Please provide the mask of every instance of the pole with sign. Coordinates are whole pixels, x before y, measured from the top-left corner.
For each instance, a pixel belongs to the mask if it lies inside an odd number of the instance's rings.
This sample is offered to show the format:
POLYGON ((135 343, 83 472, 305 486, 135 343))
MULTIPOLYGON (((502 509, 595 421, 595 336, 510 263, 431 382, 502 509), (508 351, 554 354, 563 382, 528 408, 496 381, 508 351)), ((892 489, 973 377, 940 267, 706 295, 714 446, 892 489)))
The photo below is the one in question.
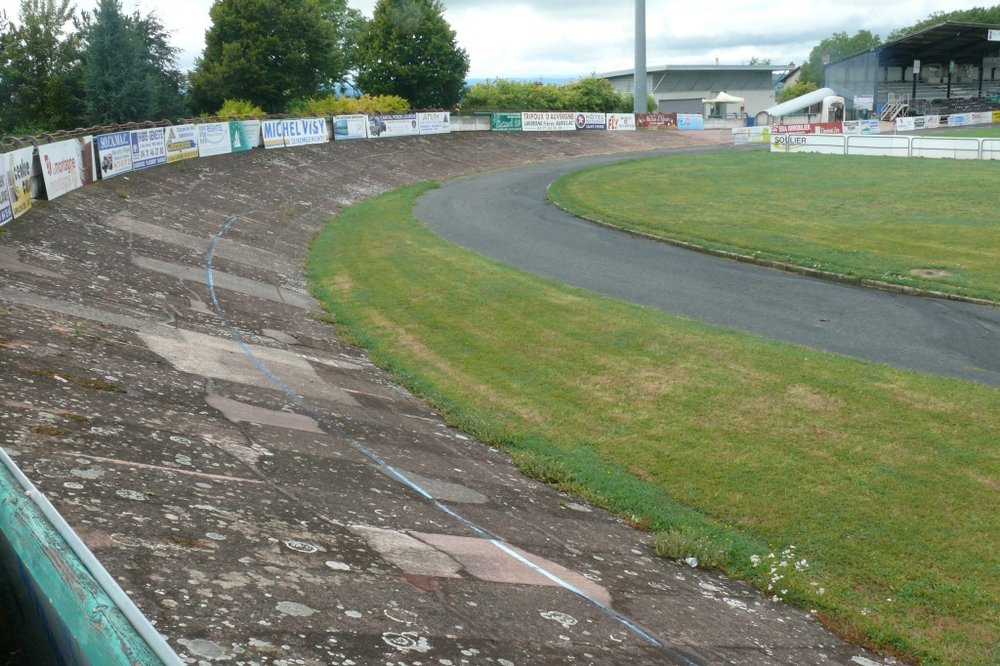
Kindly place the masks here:
POLYGON ((911 107, 916 100, 917 92, 917 81, 920 71, 920 60, 914 60, 912 69, 913 73, 912 93, 911 100, 911 107))

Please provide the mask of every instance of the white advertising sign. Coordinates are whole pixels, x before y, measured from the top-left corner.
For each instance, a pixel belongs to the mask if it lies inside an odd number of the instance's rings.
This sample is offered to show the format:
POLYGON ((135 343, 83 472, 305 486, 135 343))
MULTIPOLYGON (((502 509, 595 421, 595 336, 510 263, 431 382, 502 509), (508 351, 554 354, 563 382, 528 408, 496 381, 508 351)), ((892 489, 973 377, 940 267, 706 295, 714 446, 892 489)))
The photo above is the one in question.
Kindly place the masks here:
POLYGON ((166 163, 166 155, 165 132, 164 127, 132 130, 130 134, 132 149, 132 158, 133 170, 138 170, 166 163))
POLYGON ((419 132, 417 114, 413 113, 406 114, 392 114, 372 115, 368 117, 368 138, 386 138, 402 136, 416 136, 419 132))
POLYGON ((859 94, 854 96, 854 106, 856 110, 863 110, 872 111, 874 108, 874 95, 868 94, 859 94))
POLYGON ((98 152, 98 165, 100 177, 105 179, 131 172, 133 167, 132 162, 132 152, 130 136, 130 132, 124 131, 94 137, 98 152))
POLYGON ((368 120, 366 115, 360 114, 355 114, 351 115, 341 115, 333 117, 333 130, 334 140, 347 140, 366 139, 368 120))
POLYGON ((948 126, 964 126, 970 124, 969 117, 965 114, 951 114, 948 118, 948 126))
POLYGON ((303 118, 297 119, 264 120, 261 127, 263 134, 265 148, 277 148, 326 143, 328 139, 325 118, 303 118))
POLYGON ((607 129, 613 131, 635 131, 637 126, 634 113, 609 113, 607 116, 607 129))
POLYGON ((576 114, 573 112, 522 112, 522 131, 576 131, 576 114))
POLYGON ((801 152, 843 155, 845 151, 846 139, 845 135, 819 134, 771 134, 771 152, 789 153, 794 152, 801 152))
POLYGON ((65 141, 37 146, 47 198, 51 200, 94 181, 96 176, 94 165, 93 136, 87 136, 65 141))
POLYGON ((994 29, 988 29, 987 37, 988 41, 1000 41, 1000 30, 994 29))
POLYGON ((197 124, 198 138, 197 136, 199 157, 206 157, 232 153, 232 140, 229 122, 197 124))
POLYGON ((450 112, 427 112, 417 114, 418 128, 420 135, 426 135, 450 133, 450 112))

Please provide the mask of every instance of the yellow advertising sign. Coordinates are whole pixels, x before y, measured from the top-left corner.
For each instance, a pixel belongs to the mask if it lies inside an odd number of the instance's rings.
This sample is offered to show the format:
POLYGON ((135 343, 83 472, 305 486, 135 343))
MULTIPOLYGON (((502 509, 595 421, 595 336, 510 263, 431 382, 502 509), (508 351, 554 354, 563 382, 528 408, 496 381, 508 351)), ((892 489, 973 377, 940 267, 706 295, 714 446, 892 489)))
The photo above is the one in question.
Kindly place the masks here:
POLYGON ((992 112, 992 122, 996 123, 1000 123, 1000 110, 996 110, 992 112))
POLYGON ((31 173, 34 147, 27 147, 10 152, 5 157, 5 166, 8 172, 11 194, 11 204, 14 218, 19 217, 31 208, 31 173))

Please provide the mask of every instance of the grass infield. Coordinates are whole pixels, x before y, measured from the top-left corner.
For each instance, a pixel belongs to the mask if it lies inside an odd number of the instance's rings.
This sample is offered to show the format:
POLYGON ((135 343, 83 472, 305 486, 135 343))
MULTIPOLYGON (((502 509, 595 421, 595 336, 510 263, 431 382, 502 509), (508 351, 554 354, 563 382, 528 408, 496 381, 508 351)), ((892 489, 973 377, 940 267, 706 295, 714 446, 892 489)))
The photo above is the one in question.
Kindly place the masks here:
MULTIPOLYGON (((346 339, 364 346, 406 386, 427 398, 452 424, 508 451, 526 472, 616 512, 640 528, 653 530, 659 552, 673 558, 691 557, 753 582, 766 592, 808 608, 848 638, 925 663, 989 664, 1000 660, 1000 558, 996 555, 1000 537, 1000 390, 896 369, 710 327, 530 276, 447 243, 412 219, 412 203, 430 184, 389 193, 346 210, 314 239, 307 266, 312 286, 346 339)), ((753 204, 740 199, 714 209, 746 215, 753 204)), ((758 193, 748 176, 746 194, 758 193)))
POLYGON ((731 252, 859 278, 996 301, 1000 301, 1000 217, 997 213, 996 191, 1000 168, 996 162, 807 154, 775 155, 761 151, 740 151, 657 158, 580 171, 558 179, 549 190, 550 199, 575 214, 629 230, 731 252))

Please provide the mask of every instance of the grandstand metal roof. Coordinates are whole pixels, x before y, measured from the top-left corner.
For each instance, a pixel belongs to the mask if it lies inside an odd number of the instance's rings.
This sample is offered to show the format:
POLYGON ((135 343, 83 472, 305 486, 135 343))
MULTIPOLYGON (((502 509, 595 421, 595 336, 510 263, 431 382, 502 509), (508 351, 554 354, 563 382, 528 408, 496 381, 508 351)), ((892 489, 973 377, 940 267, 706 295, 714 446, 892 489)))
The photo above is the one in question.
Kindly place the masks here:
POLYGON ((980 63, 983 57, 997 53, 1000 48, 1000 42, 988 41, 987 37, 988 31, 1000 29, 1000 25, 992 24, 945 22, 904 37, 852 55, 836 62, 842 62, 866 53, 877 53, 879 66, 908 66, 915 60, 921 60, 925 62, 947 62, 953 60, 958 64, 967 63, 980 63))

